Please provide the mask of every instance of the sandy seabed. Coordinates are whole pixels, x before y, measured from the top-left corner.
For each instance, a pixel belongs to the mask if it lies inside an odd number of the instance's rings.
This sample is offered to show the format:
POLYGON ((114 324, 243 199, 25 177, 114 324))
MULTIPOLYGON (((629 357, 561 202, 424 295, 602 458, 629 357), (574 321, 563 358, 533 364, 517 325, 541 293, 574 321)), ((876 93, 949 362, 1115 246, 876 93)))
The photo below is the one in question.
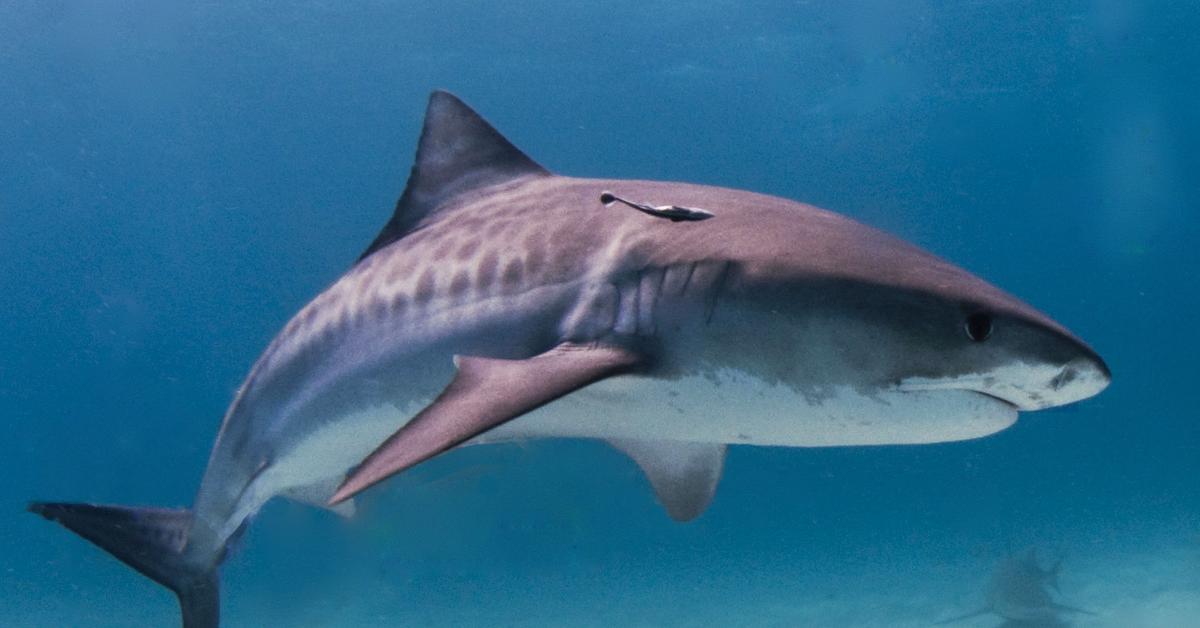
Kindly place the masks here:
MULTIPOLYGON (((277 592, 258 591, 251 573, 235 573, 225 587, 225 626, 307 626, 329 628, 385 626, 695 626, 929 627, 939 620, 961 615, 981 606, 992 557, 969 556, 950 564, 945 561, 874 568, 863 566, 834 576, 817 570, 768 572, 756 571, 752 577, 737 578, 737 566, 726 565, 723 576, 714 580, 664 570, 658 574, 638 574, 621 587, 622 577, 602 576, 595 582, 569 582, 543 574, 512 574, 511 580, 492 590, 473 589, 459 596, 419 596, 422 584, 395 587, 380 579, 331 592, 324 598, 309 591, 280 600, 277 592)), ((1067 625, 1082 628, 1200 628, 1200 544, 1193 538, 1116 552, 1069 553, 1061 570, 1059 601, 1088 610, 1096 615, 1064 615, 1067 625)), ((56 626, 126 627, 133 626, 174 626, 178 620, 172 598, 133 575, 120 576, 122 567, 114 565, 98 591, 64 583, 58 598, 22 597, 21 587, 7 591, 6 616, 0 625, 14 628, 56 626)), ((1005 620, 991 614, 950 624, 967 628, 1000 627, 1005 620)))

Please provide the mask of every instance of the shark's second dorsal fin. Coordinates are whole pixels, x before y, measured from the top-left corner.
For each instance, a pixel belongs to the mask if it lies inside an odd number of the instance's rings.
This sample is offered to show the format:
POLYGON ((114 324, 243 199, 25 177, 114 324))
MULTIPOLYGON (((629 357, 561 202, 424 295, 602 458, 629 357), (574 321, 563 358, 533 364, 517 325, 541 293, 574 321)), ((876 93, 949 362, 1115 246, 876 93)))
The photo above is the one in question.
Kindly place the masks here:
POLYGON ((547 176, 551 174, 513 145, 473 110, 452 94, 441 90, 431 93, 415 160, 407 185, 390 220, 359 259, 363 259, 407 234, 448 199, 468 191, 528 176, 547 176))

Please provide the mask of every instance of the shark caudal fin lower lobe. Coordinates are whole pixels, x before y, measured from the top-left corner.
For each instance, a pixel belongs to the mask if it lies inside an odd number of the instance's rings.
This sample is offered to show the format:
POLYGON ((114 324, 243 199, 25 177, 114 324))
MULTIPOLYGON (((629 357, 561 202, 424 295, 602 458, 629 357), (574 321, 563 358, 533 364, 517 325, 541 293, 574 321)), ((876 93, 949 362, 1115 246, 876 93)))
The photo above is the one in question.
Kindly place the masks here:
POLYGON ((219 581, 217 570, 219 559, 207 566, 197 567, 184 560, 183 550, 192 518, 190 511, 166 509, 110 506, 70 503, 51 503, 33 502, 28 507, 29 511, 60 524, 108 552, 137 571, 174 591, 180 602, 183 628, 217 628, 219 624, 219 581))

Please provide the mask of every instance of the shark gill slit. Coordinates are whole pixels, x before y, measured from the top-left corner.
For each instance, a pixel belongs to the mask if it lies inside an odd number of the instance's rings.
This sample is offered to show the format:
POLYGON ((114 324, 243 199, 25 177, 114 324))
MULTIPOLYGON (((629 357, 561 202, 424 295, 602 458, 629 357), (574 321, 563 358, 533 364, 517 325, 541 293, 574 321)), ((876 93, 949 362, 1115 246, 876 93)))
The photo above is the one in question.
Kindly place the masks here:
POLYGON ((653 335, 656 329, 655 320, 655 315, 658 304, 657 296, 660 292, 664 271, 661 267, 653 268, 642 269, 638 283, 639 296, 638 303, 638 329, 639 335, 653 335))
POLYGON ((678 263, 669 265, 665 268, 663 280, 660 289, 661 293, 660 298, 672 299, 681 297, 684 293, 687 283, 690 277, 692 265, 688 263, 678 263))
POLYGON ((707 287, 707 293, 705 303, 705 325, 710 324, 715 314, 719 300, 732 264, 732 262, 727 260, 720 262, 716 262, 719 266, 716 272, 716 276, 712 280, 712 284, 707 287))
POLYGON ((620 288, 620 301, 618 305, 618 313, 614 330, 619 335, 636 335, 638 327, 638 315, 640 283, 639 276, 635 275, 631 279, 623 282, 620 288))

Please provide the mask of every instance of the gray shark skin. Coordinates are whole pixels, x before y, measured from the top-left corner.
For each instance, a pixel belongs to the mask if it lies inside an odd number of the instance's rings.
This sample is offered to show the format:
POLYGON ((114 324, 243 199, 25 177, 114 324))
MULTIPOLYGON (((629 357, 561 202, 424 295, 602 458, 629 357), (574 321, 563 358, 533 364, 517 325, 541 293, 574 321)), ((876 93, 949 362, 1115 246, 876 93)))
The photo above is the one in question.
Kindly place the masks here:
POLYGON ((1095 395, 1109 383, 1108 369, 1094 351, 1053 320, 960 268, 895 238, 823 209, 755 193, 683 183, 581 179, 552 175, 517 149, 457 98, 443 91, 432 94, 414 168, 392 219, 353 267, 290 320, 257 361, 225 416, 192 510, 172 511, 35 502, 30 509, 88 538, 180 595, 185 627, 217 626, 217 570, 227 543, 268 499, 278 495, 350 513, 353 495, 395 473, 458 445, 544 437, 604 438, 636 461, 673 519, 691 520, 708 506, 722 471, 726 444, 825 446, 939 442, 985 436, 1013 424, 1019 411, 1063 405, 1095 395))

